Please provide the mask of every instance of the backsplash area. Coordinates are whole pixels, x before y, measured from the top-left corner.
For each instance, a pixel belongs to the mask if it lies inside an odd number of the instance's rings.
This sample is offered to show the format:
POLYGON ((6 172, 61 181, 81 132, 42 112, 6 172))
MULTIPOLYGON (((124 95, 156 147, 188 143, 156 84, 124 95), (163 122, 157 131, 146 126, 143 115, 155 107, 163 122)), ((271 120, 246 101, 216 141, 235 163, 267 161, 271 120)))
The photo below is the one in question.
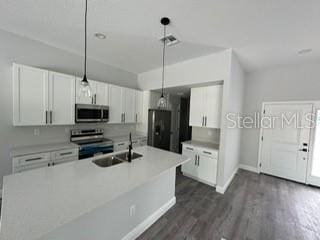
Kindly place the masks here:
POLYGON ((94 124, 80 124, 73 126, 68 126, 34 127, 12 127, 12 132, 11 130, 13 140, 11 147, 15 147, 29 145, 34 145, 46 143, 63 142, 68 142, 70 139, 70 129, 81 129, 100 128, 104 129, 105 137, 128 135, 130 132, 135 133, 136 131, 136 124, 110 124, 96 123, 94 124))
POLYGON ((219 144, 220 140, 220 129, 213 129, 197 127, 192 127, 192 140, 196 140, 201 141, 211 142, 219 144))

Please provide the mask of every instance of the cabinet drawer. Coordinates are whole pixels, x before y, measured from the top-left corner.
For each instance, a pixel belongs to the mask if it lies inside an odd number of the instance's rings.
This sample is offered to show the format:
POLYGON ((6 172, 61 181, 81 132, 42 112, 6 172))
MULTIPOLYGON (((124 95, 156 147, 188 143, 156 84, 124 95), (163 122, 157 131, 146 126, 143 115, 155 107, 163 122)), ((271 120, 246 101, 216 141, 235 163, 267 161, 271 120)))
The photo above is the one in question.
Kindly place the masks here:
POLYGON ((194 151, 198 150, 195 148, 195 147, 187 145, 183 145, 183 150, 194 151))
POLYGON ((218 151, 203 149, 199 149, 198 152, 202 155, 212 158, 217 159, 218 157, 218 151))
POLYGON ((37 153, 39 154, 24 155, 26 156, 17 157, 13 158, 13 166, 16 167, 24 166, 28 165, 39 164, 50 162, 51 159, 50 154, 51 153, 37 153))
POLYGON ((78 153, 78 149, 76 148, 72 149, 67 149, 65 150, 57 151, 53 153, 54 159, 59 159, 72 158, 77 157, 78 153))

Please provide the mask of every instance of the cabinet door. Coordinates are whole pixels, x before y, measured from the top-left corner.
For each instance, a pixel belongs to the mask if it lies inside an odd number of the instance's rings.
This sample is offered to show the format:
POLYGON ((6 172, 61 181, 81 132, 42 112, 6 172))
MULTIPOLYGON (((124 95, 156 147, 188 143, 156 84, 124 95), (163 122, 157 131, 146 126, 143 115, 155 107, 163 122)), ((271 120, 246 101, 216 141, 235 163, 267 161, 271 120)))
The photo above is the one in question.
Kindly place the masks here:
POLYGON ((198 175, 197 170, 198 172, 198 167, 196 164, 196 152, 193 148, 189 147, 185 147, 183 148, 183 152, 182 154, 192 159, 188 162, 182 165, 182 172, 185 173, 186 173, 192 176, 197 177, 198 175))
POLYGON ((123 94, 122 87, 117 86, 113 85, 109 85, 109 122, 112 123, 121 123, 123 118, 122 119, 123 109, 123 94))
POLYGON ((202 127, 203 126, 204 114, 204 88, 193 88, 191 89, 190 106, 190 110, 189 125, 192 126, 202 127))
POLYGON ((58 125, 73 125, 75 121, 75 77, 73 76, 63 74, 54 72, 49 72, 49 115, 49 124, 58 125))
MULTIPOLYGON (((92 99, 92 97, 88 97, 80 96, 80 87, 82 79, 83 78, 76 78, 76 103, 79 104, 92 104, 93 97, 92 99)), ((93 94, 95 94, 95 85, 93 81, 89 80, 88 81, 92 90, 93 94)))
POLYGON ((136 113, 135 120, 137 123, 141 123, 142 122, 143 112, 143 92, 138 90, 136 92, 136 113))
POLYGON ((204 181, 212 184, 216 184, 217 168, 217 159, 212 158, 208 156, 201 154, 199 154, 198 169, 198 178, 204 180, 204 181))
POLYGON ((220 128, 221 113, 222 103, 223 86, 221 85, 218 85, 214 86, 206 87, 205 98, 205 127, 212 128, 220 128))
POLYGON ((46 125, 46 111, 48 111, 48 71, 40 69, 19 65, 13 64, 13 94, 14 98, 13 107, 13 124, 21 126, 42 125, 46 125))
POLYGON ((108 95, 108 84, 101 82, 95 82, 96 84, 96 90, 94 99, 95 101, 94 103, 98 105, 102 105, 107 106, 109 102, 108 95))
POLYGON ((134 89, 130 89, 126 88, 124 90, 124 103, 125 109, 124 114, 125 114, 124 118, 124 122, 127 123, 132 123, 136 122, 136 94, 134 89))

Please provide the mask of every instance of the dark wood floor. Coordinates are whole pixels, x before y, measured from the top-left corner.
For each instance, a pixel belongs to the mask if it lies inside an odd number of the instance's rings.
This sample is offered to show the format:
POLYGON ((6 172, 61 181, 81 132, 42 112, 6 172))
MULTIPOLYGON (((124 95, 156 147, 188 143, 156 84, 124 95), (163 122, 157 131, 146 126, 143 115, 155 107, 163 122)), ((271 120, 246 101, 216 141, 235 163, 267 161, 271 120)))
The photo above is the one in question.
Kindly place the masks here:
POLYGON ((220 240, 223 238, 229 240, 245 239, 248 240, 287 240, 320 239, 320 190, 317 188, 310 187, 270 176, 262 175, 240 170, 233 181, 228 190, 224 195, 217 194, 214 189, 210 187, 180 175, 177 177, 176 190, 177 204, 171 209, 144 233, 137 239, 142 240, 168 240, 175 239, 198 240, 215 239, 220 240))

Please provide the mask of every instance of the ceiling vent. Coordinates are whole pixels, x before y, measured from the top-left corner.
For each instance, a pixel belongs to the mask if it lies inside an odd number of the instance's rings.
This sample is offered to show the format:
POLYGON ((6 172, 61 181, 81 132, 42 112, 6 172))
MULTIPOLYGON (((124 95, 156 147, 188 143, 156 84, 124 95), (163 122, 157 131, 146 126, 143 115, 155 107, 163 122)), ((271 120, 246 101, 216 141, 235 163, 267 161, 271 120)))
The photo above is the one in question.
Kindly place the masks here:
POLYGON ((179 41, 176 37, 171 34, 170 34, 165 37, 160 38, 160 41, 163 41, 161 42, 165 41, 167 46, 171 46, 175 45, 179 43, 179 41))

